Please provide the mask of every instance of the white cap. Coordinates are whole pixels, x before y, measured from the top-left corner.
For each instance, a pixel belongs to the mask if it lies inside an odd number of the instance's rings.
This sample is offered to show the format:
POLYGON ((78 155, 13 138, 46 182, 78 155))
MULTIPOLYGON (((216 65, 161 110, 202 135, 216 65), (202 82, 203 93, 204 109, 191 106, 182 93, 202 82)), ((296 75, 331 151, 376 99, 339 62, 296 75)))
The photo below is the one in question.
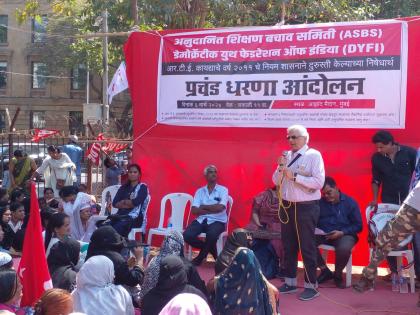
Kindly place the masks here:
POLYGON ((70 141, 77 143, 78 141, 78 137, 75 135, 70 135, 69 138, 70 141))
POLYGON ((4 252, 0 252, 0 267, 1 267, 11 262, 12 260, 12 256, 9 254, 4 252))

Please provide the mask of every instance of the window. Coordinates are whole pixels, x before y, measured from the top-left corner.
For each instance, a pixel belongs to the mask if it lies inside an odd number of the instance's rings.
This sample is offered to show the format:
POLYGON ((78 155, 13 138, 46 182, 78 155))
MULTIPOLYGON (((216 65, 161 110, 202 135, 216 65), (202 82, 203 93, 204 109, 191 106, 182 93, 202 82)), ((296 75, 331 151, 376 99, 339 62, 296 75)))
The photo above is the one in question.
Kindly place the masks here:
POLYGON ((69 130, 71 134, 78 134, 83 133, 84 129, 83 122, 83 112, 81 111, 70 111, 69 114, 69 130))
POLYGON ((0 110, 0 130, 1 132, 5 132, 6 130, 6 110, 0 110))
POLYGON ((0 89, 4 89, 6 88, 7 80, 7 62, 3 61, 0 61, 0 89))
POLYGON ((38 128, 42 129, 46 127, 46 122, 45 117, 46 119, 45 111, 31 111, 30 129, 33 129, 38 128))
POLYGON ((46 71, 46 65, 43 63, 37 62, 33 62, 32 65, 32 88, 35 89, 44 89, 46 86, 46 77, 45 79, 46 71))
POLYGON ((82 64, 80 64, 72 68, 72 75, 71 86, 72 90, 81 90, 86 88, 87 77, 87 73, 86 66, 82 64))
POLYGON ((48 21, 48 19, 46 15, 44 15, 37 18, 33 18, 32 21, 32 31, 34 32, 32 35, 32 42, 35 43, 41 43, 45 41, 46 28, 48 21))
POLYGON ((6 15, 0 15, 0 43, 7 43, 7 38, 8 16, 6 15))

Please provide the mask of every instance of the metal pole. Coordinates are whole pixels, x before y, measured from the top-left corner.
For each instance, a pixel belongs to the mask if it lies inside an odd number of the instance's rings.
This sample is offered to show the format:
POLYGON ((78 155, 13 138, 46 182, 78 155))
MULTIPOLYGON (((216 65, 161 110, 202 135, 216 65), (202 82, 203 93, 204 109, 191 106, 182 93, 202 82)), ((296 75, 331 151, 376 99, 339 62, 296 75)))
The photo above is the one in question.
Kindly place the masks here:
MULTIPOLYGON (((103 37, 103 70, 104 68, 103 77, 103 124, 108 126, 109 122, 109 112, 108 95, 107 91, 109 83, 108 82, 108 70, 109 72, 108 63, 108 36, 103 37)), ((108 12, 106 8, 102 15, 103 19, 102 24, 104 33, 108 33, 108 12)))

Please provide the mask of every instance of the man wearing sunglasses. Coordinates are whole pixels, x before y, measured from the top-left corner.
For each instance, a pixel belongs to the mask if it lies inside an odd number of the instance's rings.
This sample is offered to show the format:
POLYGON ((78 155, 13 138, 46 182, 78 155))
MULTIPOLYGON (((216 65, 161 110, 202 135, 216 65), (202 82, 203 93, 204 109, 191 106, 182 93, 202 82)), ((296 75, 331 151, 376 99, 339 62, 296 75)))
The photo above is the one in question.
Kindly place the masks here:
POLYGON ((228 189, 221 185, 217 184, 217 168, 213 165, 208 165, 204 170, 204 175, 207 181, 207 185, 198 189, 194 197, 191 210, 197 217, 186 229, 183 235, 185 242, 195 248, 199 248, 200 252, 198 256, 193 259, 192 263, 197 266, 201 264, 203 260, 207 258, 208 253, 212 254, 215 260, 217 259, 216 243, 219 236, 225 230, 225 226, 227 221, 227 215, 226 211, 228 200, 228 189), (202 233, 206 233, 206 237, 204 241, 197 237, 202 233))
POLYGON ((324 163, 320 152, 308 147, 309 135, 305 127, 301 125, 293 125, 287 129, 287 140, 290 147, 290 151, 285 151, 278 161, 278 166, 273 175, 273 182, 279 187, 282 207, 280 214, 282 224, 281 229, 282 241, 284 245, 285 261, 285 284, 279 288, 280 293, 285 294, 297 292, 297 281, 296 276, 297 272, 298 252, 301 251, 305 268, 305 290, 299 295, 299 299, 304 301, 311 300, 318 296, 316 271, 317 267, 317 248, 315 238, 315 231, 320 211, 319 201, 321 197, 320 191, 324 184, 325 176, 324 163))

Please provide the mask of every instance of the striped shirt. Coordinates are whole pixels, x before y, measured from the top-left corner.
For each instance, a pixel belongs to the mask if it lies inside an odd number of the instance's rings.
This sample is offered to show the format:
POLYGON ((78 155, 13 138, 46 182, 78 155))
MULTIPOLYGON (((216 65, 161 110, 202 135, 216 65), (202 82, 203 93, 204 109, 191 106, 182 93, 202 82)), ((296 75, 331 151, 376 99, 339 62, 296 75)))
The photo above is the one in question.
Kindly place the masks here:
MULTIPOLYGON (((325 174, 324 163, 320 152, 306 145, 296 152, 288 151, 286 158, 286 165, 289 165, 298 154, 302 154, 288 169, 297 174, 295 182, 284 177, 282 181, 282 197, 284 200, 296 202, 319 200, 321 197, 321 190, 324 184, 325 178, 325 174)), ((277 167, 273 174, 272 179, 274 184, 278 185, 280 177, 279 167, 277 167)))

